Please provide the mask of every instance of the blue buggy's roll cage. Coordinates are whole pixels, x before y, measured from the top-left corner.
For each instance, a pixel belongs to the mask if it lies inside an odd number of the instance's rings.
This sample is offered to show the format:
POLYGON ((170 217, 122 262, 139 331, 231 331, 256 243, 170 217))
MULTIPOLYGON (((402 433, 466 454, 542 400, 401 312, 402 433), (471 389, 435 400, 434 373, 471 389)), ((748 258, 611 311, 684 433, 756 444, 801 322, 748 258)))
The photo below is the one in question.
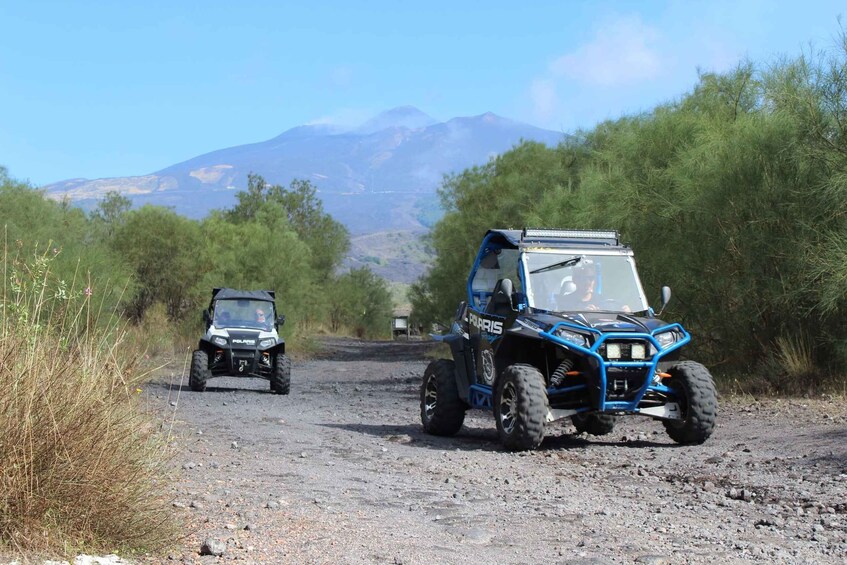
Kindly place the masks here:
MULTIPOLYGON (((611 230, 560 230, 527 228, 523 230, 499 229, 490 230, 486 233, 467 280, 467 287, 468 303, 473 306, 475 297, 480 298, 480 304, 492 295, 491 291, 482 290, 474 292, 472 286, 473 276, 478 270, 483 259, 488 253, 503 249, 518 249, 536 247, 561 248, 565 249, 577 246, 620 246, 620 237, 618 232, 611 230)), ((521 283, 521 288, 526 288, 526 276, 520 263, 517 274, 521 283)))

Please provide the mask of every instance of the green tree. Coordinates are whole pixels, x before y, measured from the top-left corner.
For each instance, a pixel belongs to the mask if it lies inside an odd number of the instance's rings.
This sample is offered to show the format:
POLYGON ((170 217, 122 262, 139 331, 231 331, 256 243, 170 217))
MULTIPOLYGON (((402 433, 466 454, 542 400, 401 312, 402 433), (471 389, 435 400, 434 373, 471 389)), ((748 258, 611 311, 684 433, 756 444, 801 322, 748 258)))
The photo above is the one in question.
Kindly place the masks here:
POLYGON ((377 276, 368 267, 361 267, 339 276, 332 286, 332 290, 329 294, 330 306, 330 321, 332 332, 338 332, 346 327, 358 337, 383 337, 388 335, 393 308, 391 294, 384 279, 377 276))
POLYGON ((91 211, 89 216, 95 227, 95 230, 103 234, 104 237, 109 238, 113 237, 115 232, 120 226, 126 214, 132 207, 132 202, 129 198, 122 195, 116 191, 109 191, 99 202, 97 207, 91 211))
POLYGON ((474 253, 486 229, 497 227, 551 226, 619 229, 635 249, 648 297, 656 301, 661 284, 671 284, 675 295, 667 316, 683 321, 695 337, 690 353, 718 366, 768 374, 795 353, 803 353, 811 380, 822 368, 838 369, 847 358, 843 339, 847 316, 847 93, 847 39, 842 35, 839 52, 781 62, 761 72, 747 62, 728 73, 702 75, 693 90, 677 102, 661 105, 649 112, 600 124, 555 148, 524 144, 482 166, 446 179, 440 193, 445 214, 431 232, 437 258, 430 272, 410 290, 417 319, 448 321, 458 300, 464 299, 464 284, 474 253))
POLYGON ((86 290, 96 301, 105 321, 109 313, 115 311, 128 283, 130 272, 105 244, 93 236, 90 223, 81 210, 45 197, 44 192, 9 177, 6 170, 0 166, 0 227, 3 231, 2 235, 5 261, 9 276, 16 267, 31 264, 35 257, 50 256, 52 272, 65 292, 78 294, 86 290))
POLYGON ((140 321, 148 308, 156 301, 165 304, 168 315, 172 320, 179 320, 187 312, 197 309, 199 296, 193 291, 195 282, 200 279, 208 268, 204 252, 205 248, 198 223, 178 215, 169 209, 148 205, 127 213, 124 221, 115 232, 113 249, 134 272, 136 284, 127 309, 132 318, 140 321))
POLYGON ((287 189, 279 185, 269 185, 260 175, 250 174, 248 178, 248 189, 237 194, 238 204, 226 213, 226 218, 234 223, 253 222, 259 215, 262 209, 272 204, 278 205, 274 209, 284 215, 288 223, 311 250, 310 259, 313 268, 322 276, 331 276, 340 264, 349 247, 349 236, 345 227, 325 212, 318 196, 316 187, 306 180, 293 180, 287 189))
POLYGON ((554 203, 559 211, 575 210, 574 197, 578 194, 579 180, 578 172, 585 158, 584 151, 579 145, 565 146, 556 151, 536 142, 523 142, 508 152, 493 159, 483 167, 476 167, 446 178, 439 192, 445 214, 430 232, 431 243, 437 254, 433 267, 411 292, 414 318, 425 323, 430 320, 447 324, 459 301, 466 299, 464 284, 481 240, 488 229, 551 225, 548 220, 554 203))
POLYGON ((316 300, 316 289, 320 295, 320 288, 309 263, 310 251, 280 213, 267 207, 252 222, 230 223, 223 214, 213 214, 202 223, 202 236, 207 245, 208 268, 197 290, 205 297, 213 287, 227 287, 272 290, 276 292, 278 309, 285 313, 290 323, 286 325, 286 331, 298 330, 312 315, 320 317, 321 312, 316 300))

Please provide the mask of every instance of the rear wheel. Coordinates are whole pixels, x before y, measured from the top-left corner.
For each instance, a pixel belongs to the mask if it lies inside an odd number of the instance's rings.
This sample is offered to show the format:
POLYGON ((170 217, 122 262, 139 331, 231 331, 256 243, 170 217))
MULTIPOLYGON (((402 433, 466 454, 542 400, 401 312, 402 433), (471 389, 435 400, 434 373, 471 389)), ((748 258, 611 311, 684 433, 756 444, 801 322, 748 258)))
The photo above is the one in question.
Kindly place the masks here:
POLYGON ((205 391, 207 381, 211 376, 209 369, 208 356, 206 352, 202 350, 195 350, 192 355, 192 361, 189 379, 189 385, 192 391, 199 392, 205 391))
POLYGON ((274 370, 271 377, 270 382, 271 390, 278 394, 287 395, 290 391, 290 361, 284 353, 278 353, 275 358, 274 370))
POLYGON ((467 406, 461 399, 459 395, 455 372, 455 365, 452 360, 441 359, 430 362, 425 371, 420 393, 421 418, 425 432, 435 435, 444 436, 454 436, 460 429, 464 421, 467 406))
POLYGON ((687 361, 678 363, 667 371, 672 376, 664 382, 667 386, 675 391, 682 418, 677 420, 662 420, 669 436, 676 442, 682 444, 701 444, 710 437, 715 427, 717 414, 717 395, 712 377, 706 367, 696 362, 687 361))
POLYGON ((540 445, 544 437, 545 423, 549 408, 544 377, 534 366, 517 364, 506 368, 501 377, 496 390, 494 401, 494 412, 499 436, 505 447, 510 450, 517 451, 535 449, 540 445))
POLYGON ((589 414, 583 413, 579 413, 571 416, 573 425, 579 433, 586 433, 598 436, 606 435, 612 432, 616 423, 616 416, 611 414, 601 414, 595 413, 589 414))

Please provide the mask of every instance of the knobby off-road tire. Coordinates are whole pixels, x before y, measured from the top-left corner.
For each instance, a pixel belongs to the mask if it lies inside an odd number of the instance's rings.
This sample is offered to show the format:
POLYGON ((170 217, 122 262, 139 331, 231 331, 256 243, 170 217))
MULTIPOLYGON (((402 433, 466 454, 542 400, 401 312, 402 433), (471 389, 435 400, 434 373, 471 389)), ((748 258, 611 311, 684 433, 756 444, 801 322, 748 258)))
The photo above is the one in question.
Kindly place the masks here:
POLYGON ((717 414, 717 395, 712 377, 707 368, 696 362, 687 361, 679 363, 667 370, 672 376, 665 381, 666 385, 677 393, 679 406, 682 416, 682 420, 662 420, 669 436, 676 442, 682 444, 701 444, 710 437, 715 427, 717 414))
POLYGON ((572 422, 578 433, 586 433, 597 436, 607 435, 613 431, 617 418, 614 414, 598 414, 596 413, 588 414, 581 413, 571 416, 572 422))
POLYGON ((506 449, 514 451, 530 450, 539 447, 544 437, 545 423, 549 409, 544 377, 534 366, 520 364, 515 364, 506 368, 497 385, 494 400, 494 412, 499 436, 506 449))
POLYGON ((430 363, 425 370, 420 392, 421 419, 425 432, 440 436, 453 436, 460 430, 464 421, 467 406, 459 396, 455 372, 455 365, 452 360, 438 359, 430 363))
POLYGON ((270 379, 270 386, 272 391, 278 394, 287 395, 290 391, 290 376, 291 372, 290 361, 284 353, 278 353, 275 358, 274 370, 270 379))
POLYGON ((208 356, 206 352, 202 350, 194 350, 192 356, 192 361, 189 379, 189 385, 191 390, 197 392, 202 392, 206 390, 206 385, 207 381, 211 376, 209 369, 208 356))

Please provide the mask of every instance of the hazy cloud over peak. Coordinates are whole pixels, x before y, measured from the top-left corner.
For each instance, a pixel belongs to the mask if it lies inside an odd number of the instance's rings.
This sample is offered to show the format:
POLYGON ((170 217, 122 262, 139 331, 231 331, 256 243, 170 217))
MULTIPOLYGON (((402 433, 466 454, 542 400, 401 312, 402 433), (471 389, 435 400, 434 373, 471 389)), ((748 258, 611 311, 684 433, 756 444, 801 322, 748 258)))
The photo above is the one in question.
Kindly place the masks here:
POLYGON ((335 126, 342 129, 352 128, 358 126, 366 120, 373 116, 375 110, 363 108, 340 108, 332 113, 323 115, 315 119, 307 121, 304 125, 326 125, 335 126))
POLYGON ((606 86, 613 86, 653 79, 660 74, 662 66, 660 53, 657 46, 659 35, 657 31, 642 22, 640 18, 631 16, 609 22, 598 28, 593 39, 577 49, 558 58, 550 66, 552 73, 556 76, 574 79, 578 82, 606 86))

